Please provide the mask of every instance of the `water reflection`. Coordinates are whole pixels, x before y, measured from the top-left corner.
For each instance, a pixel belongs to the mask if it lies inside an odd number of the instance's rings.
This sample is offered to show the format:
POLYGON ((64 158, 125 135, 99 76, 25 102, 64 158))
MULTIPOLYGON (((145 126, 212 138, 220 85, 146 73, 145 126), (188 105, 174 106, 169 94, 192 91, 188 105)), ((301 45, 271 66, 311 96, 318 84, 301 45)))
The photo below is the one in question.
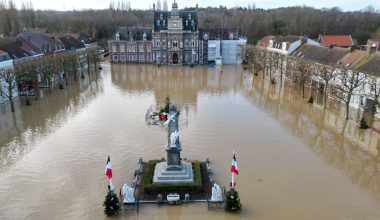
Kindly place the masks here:
POLYGON ((182 105, 185 103, 190 103, 196 106, 199 93, 205 92, 215 94, 220 94, 232 90, 236 90, 240 88, 241 80, 240 75, 227 73, 230 72, 243 71, 237 66, 229 66, 223 67, 226 74, 221 73, 219 68, 200 68, 180 67, 162 66, 158 68, 156 65, 135 65, 111 64, 112 79, 112 83, 122 90, 129 93, 138 92, 153 92, 157 104, 161 104, 167 95, 169 95, 173 101, 182 105))
POLYGON ((92 73, 82 78, 78 79, 78 82, 71 82, 67 88, 63 90, 53 90, 51 94, 46 94, 37 101, 32 101, 32 106, 25 106, 24 97, 20 97, 15 100, 17 108, 14 114, 9 111, 1 112, 0 129, 0 156, 0 170, 9 166, 27 153, 34 146, 35 140, 39 140, 53 131, 66 121, 69 116, 76 114, 88 103, 95 98, 98 94, 103 92, 103 87, 101 78, 99 73, 92 73))
POLYGON ((380 197, 380 135, 372 130, 359 130, 356 121, 344 119, 343 115, 331 110, 323 110, 318 103, 312 104, 308 103, 294 92, 294 88, 286 82, 284 87, 277 85, 273 85, 268 81, 250 74, 245 74, 245 94, 254 104, 263 110, 296 136, 303 140, 308 148, 320 156, 326 162, 331 165, 344 171, 350 178, 352 182, 364 188, 369 189, 378 197, 380 197))
POLYGON ((144 119, 147 108, 152 104, 161 102, 168 93, 176 103, 190 103, 189 126, 182 131, 183 156, 192 159, 203 159, 206 154, 210 157, 215 179, 221 185, 227 185, 230 177, 229 171, 232 147, 238 147, 238 161, 241 172, 237 178, 238 187, 244 207, 240 216, 230 215, 223 212, 209 212, 205 204, 200 203, 173 207, 150 205, 142 206, 138 215, 122 215, 119 219, 239 219, 313 219, 376 219, 380 214, 378 207, 380 201, 375 198, 379 193, 379 162, 378 135, 369 131, 357 131, 355 122, 342 120, 334 111, 323 111, 317 103, 311 105, 289 86, 272 85, 243 71, 240 66, 223 66, 223 70, 204 67, 157 67, 153 65, 104 65, 99 78, 90 78, 88 87, 83 80, 83 89, 78 85, 71 90, 59 91, 16 113, 14 117, 7 118, 7 125, 0 128, 7 133, 6 139, 2 136, 0 158, 7 167, 0 169, 0 219, 68 219, 105 219, 102 203, 107 190, 107 180, 104 175, 104 165, 107 153, 111 153, 114 176, 113 182, 117 187, 131 182, 137 158, 156 159, 165 155, 165 131, 147 128, 144 119), (361 191, 358 186, 367 189, 361 191))

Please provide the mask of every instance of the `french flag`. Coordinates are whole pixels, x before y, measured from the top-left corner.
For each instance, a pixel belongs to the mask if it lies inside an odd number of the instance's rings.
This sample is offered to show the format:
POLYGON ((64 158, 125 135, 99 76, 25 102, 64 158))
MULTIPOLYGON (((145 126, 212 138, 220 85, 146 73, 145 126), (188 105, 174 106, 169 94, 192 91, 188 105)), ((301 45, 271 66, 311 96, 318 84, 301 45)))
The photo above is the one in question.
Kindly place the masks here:
POLYGON ((112 179, 112 169, 109 155, 106 163, 105 174, 109 179, 112 179))
POLYGON ((236 174, 237 176, 238 174, 238 165, 236 159, 235 153, 233 150, 233 155, 231 168, 231 172, 236 174))

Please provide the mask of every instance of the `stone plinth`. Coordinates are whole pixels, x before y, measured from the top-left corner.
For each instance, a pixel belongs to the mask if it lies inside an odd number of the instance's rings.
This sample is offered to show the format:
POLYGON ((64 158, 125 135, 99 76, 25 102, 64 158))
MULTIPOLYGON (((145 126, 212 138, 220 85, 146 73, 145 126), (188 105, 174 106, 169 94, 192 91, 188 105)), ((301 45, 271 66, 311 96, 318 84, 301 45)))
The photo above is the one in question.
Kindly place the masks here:
POLYGON ((174 165, 168 167, 167 162, 160 162, 162 163, 157 163, 155 167, 153 180, 153 184, 168 184, 189 183, 193 183, 194 181, 194 173, 192 168, 192 164, 187 162, 183 162, 178 166, 174 166, 178 169, 173 169, 174 165))

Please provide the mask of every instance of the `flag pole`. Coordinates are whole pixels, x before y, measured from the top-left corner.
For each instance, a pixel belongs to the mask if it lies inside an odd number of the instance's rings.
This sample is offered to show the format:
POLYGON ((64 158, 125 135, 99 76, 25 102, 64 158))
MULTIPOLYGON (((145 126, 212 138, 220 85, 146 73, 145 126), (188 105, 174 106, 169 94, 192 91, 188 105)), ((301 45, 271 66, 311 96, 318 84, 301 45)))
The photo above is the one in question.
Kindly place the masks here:
POLYGON ((113 191, 112 178, 110 178, 109 181, 109 190, 112 191, 113 191))
POLYGON ((231 172, 231 189, 234 189, 234 174, 235 173, 231 172))

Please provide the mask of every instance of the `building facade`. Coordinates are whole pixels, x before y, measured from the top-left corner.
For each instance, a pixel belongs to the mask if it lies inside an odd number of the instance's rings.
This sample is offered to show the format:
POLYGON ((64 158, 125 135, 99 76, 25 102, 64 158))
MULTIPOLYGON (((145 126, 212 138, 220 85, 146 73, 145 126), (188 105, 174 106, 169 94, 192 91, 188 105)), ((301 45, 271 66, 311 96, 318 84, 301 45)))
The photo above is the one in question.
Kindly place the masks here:
POLYGON ((152 42, 152 28, 148 28, 136 27, 134 28, 120 27, 115 35, 115 39, 108 42, 109 45, 110 57, 111 62, 121 62, 144 63, 153 63, 152 42))
POLYGON ((198 28, 198 19, 196 11, 179 11, 177 3, 174 1, 171 12, 158 10, 154 10, 154 27, 152 37, 154 58, 154 62, 158 64, 178 65, 185 64, 198 64, 199 33, 198 28))

